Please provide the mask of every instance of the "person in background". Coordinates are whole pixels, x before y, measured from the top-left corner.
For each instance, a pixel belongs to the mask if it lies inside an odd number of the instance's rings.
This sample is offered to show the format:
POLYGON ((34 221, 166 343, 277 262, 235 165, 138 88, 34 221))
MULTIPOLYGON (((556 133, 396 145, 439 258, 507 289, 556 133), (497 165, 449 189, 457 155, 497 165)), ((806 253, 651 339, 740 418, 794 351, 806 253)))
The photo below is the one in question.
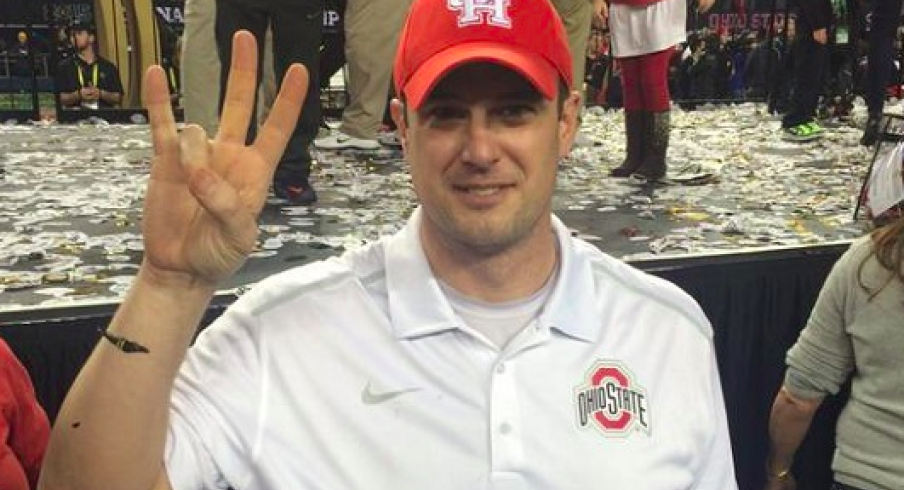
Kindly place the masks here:
POLYGON ((796 42, 797 34, 795 17, 787 16, 780 20, 777 18, 773 23, 774 34, 771 40, 771 47, 773 51, 774 60, 767 71, 770 81, 769 86, 767 111, 774 115, 786 113, 789 109, 792 90, 795 85, 795 64, 794 47, 796 42))
MULTIPOLYGON (((805 327, 787 355, 787 369, 783 383, 774 400, 769 425, 771 447, 767 465, 766 490, 794 490, 796 483, 792 466, 795 454, 806 434, 817 410, 826 396, 837 393, 845 382, 851 381, 850 395, 836 423, 836 448, 832 465, 835 482, 832 490, 898 490, 904 479, 904 382, 901 372, 904 367, 904 260, 904 192, 884 200, 895 205, 873 208, 868 198, 865 207, 877 228, 871 234, 855 241, 834 266, 825 283, 805 327)), ((904 182, 890 182, 892 188, 902 189, 904 182)), ((902 180, 902 172, 899 168, 892 178, 902 180)))
POLYGON ((880 122, 885 102, 887 88, 891 79, 895 67, 894 63, 896 50, 894 46, 896 33, 901 20, 902 0, 873 0, 868 38, 868 45, 866 83, 864 96, 868 112, 868 117, 859 144, 866 146, 873 146, 878 139, 880 122))
POLYGON ((584 82, 587 98, 590 104, 596 106, 606 106, 605 102, 612 65, 608 50, 609 50, 607 37, 608 33, 599 29, 593 29, 589 39, 585 61, 585 75, 584 82))
MULTIPOLYGON (((609 8, 605 10, 611 32, 612 51, 620 66, 622 79, 626 142, 626 157, 623 163, 611 171, 610 175, 614 177, 627 177, 635 175, 652 182, 665 177, 667 169, 666 159, 670 129, 670 98, 668 88, 668 70, 674 47, 685 40, 687 7, 685 0, 613 0, 609 8)), ((697 12, 706 12, 715 0, 698 0, 697 12)))
POLYGON ((168 87, 174 109, 181 107, 182 92, 181 87, 181 69, 180 71, 181 62, 180 58, 182 49, 182 36, 175 36, 170 46, 164 47, 162 56, 161 65, 167 76, 168 87))
POLYGON ((779 62, 780 58, 776 53, 773 47, 771 39, 764 39, 764 32, 758 32, 757 36, 751 47, 750 52, 744 70, 744 78, 747 89, 746 93, 746 97, 756 100, 765 98, 768 92, 768 87, 771 82, 769 74, 779 62))
POLYGON ((5 341, 0 340, 0 487, 4 490, 30 490, 36 488, 43 459, 50 434, 50 424, 44 411, 36 399, 34 389, 27 371, 15 356, 5 341))
MULTIPOLYGON (((309 85, 305 109, 298 121, 274 175, 272 185, 274 195, 292 204, 303 205, 311 204, 317 200, 317 195, 309 179, 312 161, 309 147, 317 134, 320 122, 320 87, 318 78, 321 40, 323 27, 324 0, 217 0, 215 18, 216 43, 221 64, 220 81, 220 102, 221 114, 225 104, 229 102, 225 98, 233 35, 240 30, 248 30, 258 39, 262 41, 259 45, 257 79, 260 87, 263 69, 264 39, 268 29, 272 32, 273 72, 277 78, 282 78, 292 63, 302 63, 308 70, 315 82, 309 85)), ((258 130, 256 114, 252 114, 251 123, 247 129, 247 141, 253 141, 258 130)), ((257 98, 252 105, 257 108, 257 98)))
POLYGON ((68 31, 67 27, 63 26, 56 29, 56 39, 54 45, 55 61, 54 66, 58 66, 63 61, 69 58, 74 54, 73 51, 74 51, 68 31))
POLYGON ((115 107, 122 102, 123 89, 118 69, 113 63, 103 58, 96 52, 94 28, 88 24, 77 22, 70 27, 69 35, 75 54, 59 64, 56 80, 56 89, 63 107, 93 110, 115 107))
POLYGON ((184 28, 180 56, 180 86, 182 90, 182 104, 185 122, 199 125, 209 134, 216 134, 218 127, 218 111, 219 91, 211 90, 210 81, 219 79, 221 70, 219 55, 217 51, 215 34, 216 0, 185 0, 184 9, 184 28))
POLYGON ((548 0, 510 0, 491 3, 415 0, 402 32, 393 70, 398 95, 391 106, 419 204, 402 231, 335 258, 283 272, 255 286, 189 346, 217 285, 239 268, 255 244, 268 182, 300 110, 307 82, 302 67, 290 68, 269 118, 251 146, 244 146, 255 87, 256 46, 248 32, 238 32, 220 132, 212 141, 194 125, 177 132, 162 71, 152 67, 145 85, 155 146, 143 223, 145 258, 129 293, 69 393, 57 421, 41 483, 43 490, 253 488, 260 490, 366 489, 421 490, 520 488, 527 490, 590 488, 601 483, 625 489, 686 488, 729 490, 737 488, 711 328, 699 306, 676 286, 631 267, 576 238, 551 211, 559 161, 570 153, 580 111, 565 31, 548 0))
POLYGON ((796 18, 796 34, 793 46, 794 68, 792 96, 789 101, 789 109, 782 119, 783 138, 790 141, 805 142, 820 138, 825 130, 816 122, 816 115, 820 93, 824 85, 824 77, 828 59, 828 49, 829 31, 832 26, 834 15, 831 0, 801 0, 798 4, 798 14, 796 18))
POLYGON ((606 8, 604 0, 552 0, 553 5, 558 13, 565 27, 568 40, 569 50, 572 56, 573 78, 577 84, 576 88, 581 94, 584 99, 585 59, 590 34, 594 24, 601 28, 604 26, 603 12, 606 8))
POLYGON ((401 28, 412 0, 347 0, 344 14, 345 56, 348 72, 347 86, 348 102, 342 113, 340 126, 329 134, 315 140, 314 147, 325 150, 341 150, 352 149, 366 151, 374 151, 381 148, 378 134, 387 104, 387 97, 392 81, 392 66, 386 61, 391 59, 396 49, 401 28))
POLYGON ((33 69, 32 65, 30 40, 28 34, 24 31, 18 31, 16 37, 16 43, 9 49, 9 53, 14 59, 12 65, 11 75, 15 77, 31 77, 33 69))

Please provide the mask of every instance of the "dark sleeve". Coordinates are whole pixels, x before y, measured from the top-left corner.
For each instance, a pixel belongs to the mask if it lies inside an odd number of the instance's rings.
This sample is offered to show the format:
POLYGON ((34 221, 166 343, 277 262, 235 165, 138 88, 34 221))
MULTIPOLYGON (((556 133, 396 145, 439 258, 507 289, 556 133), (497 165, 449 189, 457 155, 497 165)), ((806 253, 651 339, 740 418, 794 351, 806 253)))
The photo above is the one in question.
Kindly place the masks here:
POLYGON ((107 75, 104 85, 104 87, 99 87, 106 91, 120 93, 118 94, 123 94, 123 88, 117 67, 111 62, 104 60, 103 63, 103 68, 107 75))
POLYGON ((57 93, 70 93, 75 91, 79 88, 75 71, 76 69, 75 64, 70 60, 65 60, 58 65, 57 71, 55 79, 56 89, 57 93))
POLYGON ((12 450, 25 472, 32 488, 36 488, 38 476, 50 434, 50 425, 46 414, 36 399, 34 389, 27 371, 4 342, 0 342, 0 373, 4 378, 2 382, 8 390, 7 395, 12 403, 11 408, 6 414, 9 431, 8 447, 12 450))

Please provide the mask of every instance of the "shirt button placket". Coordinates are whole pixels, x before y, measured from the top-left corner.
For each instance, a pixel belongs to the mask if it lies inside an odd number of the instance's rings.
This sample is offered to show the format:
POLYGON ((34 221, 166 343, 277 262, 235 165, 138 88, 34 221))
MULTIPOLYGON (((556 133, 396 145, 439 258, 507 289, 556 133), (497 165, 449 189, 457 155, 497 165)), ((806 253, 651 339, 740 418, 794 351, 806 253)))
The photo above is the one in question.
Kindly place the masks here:
POLYGON ((518 433, 520 419, 514 363, 510 360, 499 362, 493 370, 490 405, 490 423, 492 459, 491 463, 493 472, 518 472, 523 466, 523 450, 521 438, 518 433))

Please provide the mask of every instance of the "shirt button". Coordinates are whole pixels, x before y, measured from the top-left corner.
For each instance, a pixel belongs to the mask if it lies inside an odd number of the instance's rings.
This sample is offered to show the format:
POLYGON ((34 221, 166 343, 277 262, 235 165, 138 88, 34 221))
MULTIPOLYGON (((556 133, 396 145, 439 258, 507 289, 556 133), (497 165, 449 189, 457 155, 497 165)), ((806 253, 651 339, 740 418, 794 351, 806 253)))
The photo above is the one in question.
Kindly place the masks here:
POLYGON ((506 366, 503 362, 496 367, 496 373, 502 375, 500 374, 504 374, 506 371, 506 366))
POLYGON ((508 434, 512 432, 512 428, 510 424, 508 423, 502 423, 499 427, 499 432, 504 435, 508 434))

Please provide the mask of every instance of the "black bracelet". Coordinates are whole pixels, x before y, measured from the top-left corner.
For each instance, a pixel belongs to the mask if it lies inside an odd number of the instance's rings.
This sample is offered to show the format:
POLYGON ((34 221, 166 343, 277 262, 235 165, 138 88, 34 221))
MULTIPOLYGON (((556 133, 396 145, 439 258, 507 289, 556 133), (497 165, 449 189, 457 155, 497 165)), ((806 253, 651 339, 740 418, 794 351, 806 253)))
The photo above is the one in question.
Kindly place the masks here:
POLYGON ((142 345, 124 338, 116 336, 110 333, 105 329, 97 328, 98 332, 116 348, 125 353, 149 353, 149 349, 142 345))

